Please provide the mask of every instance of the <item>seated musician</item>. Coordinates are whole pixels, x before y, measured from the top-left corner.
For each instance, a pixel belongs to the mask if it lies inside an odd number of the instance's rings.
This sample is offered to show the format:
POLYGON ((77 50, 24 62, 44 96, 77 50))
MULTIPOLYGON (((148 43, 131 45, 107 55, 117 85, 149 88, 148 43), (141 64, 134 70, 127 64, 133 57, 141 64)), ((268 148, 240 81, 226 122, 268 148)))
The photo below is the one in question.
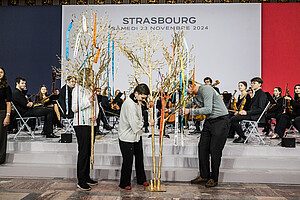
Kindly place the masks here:
POLYGON ((287 104, 290 103, 291 107, 292 105, 292 110, 290 109, 288 105, 286 106, 284 113, 280 116, 279 121, 276 125, 275 129, 275 133, 272 138, 272 139, 276 139, 281 138, 284 136, 284 131, 285 133, 286 128, 289 128, 291 119, 294 119, 294 123, 293 124, 297 130, 300 130, 300 84, 296 84, 294 88, 294 100, 289 96, 285 96, 283 101, 287 101, 287 104))
MULTIPOLYGON (((247 86, 247 82, 243 81, 240 81, 238 84, 238 88, 240 92, 240 95, 239 95, 237 100, 233 98, 232 109, 230 113, 231 117, 238 115, 239 111, 245 110, 243 111, 249 111, 251 102, 251 99, 250 95, 246 92, 247 86)), ((235 132, 232 126, 231 125, 229 133, 228 138, 234 138, 235 132)))
POLYGON ((247 90, 245 91, 250 95, 251 99, 254 97, 254 93, 252 88, 251 87, 247 90))
POLYGON ((252 79, 251 80, 251 88, 255 91, 255 95, 251 101, 251 103, 249 111, 242 110, 237 113, 237 115, 233 116, 231 119, 231 125, 233 129, 239 136, 238 138, 233 141, 233 143, 244 143, 246 139, 246 136, 245 136, 241 126, 240 123, 243 120, 257 120, 260 116, 264 109, 267 104, 267 96, 261 88, 263 81, 260 77, 256 77, 252 79))
POLYGON ((59 95, 59 100, 58 98, 59 105, 60 105, 63 112, 62 115, 63 116, 67 118, 73 118, 74 114, 71 109, 72 103, 72 91, 75 86, 76 82, 76 78, 73 76, 68 76, 67 79, 67 83, 62 87, 60 92, 59 95))
POLYGON ((205 77, 204 80, 205 85, 209 85, 213 87, 219 94, 221 94, 219 88, 212 85, 212 79, 209 77, 205 77))
POLYGON ((33 103, 28 101, 25 95, 22 91, 26 88, 26 79, 22 77, 17 77, 15 80, 16 87, 12 95, 12 99, 14 104, 20 113, 23 117, 35 116, 36 117, 45 116, 45 121, 44 125, 43 130, 47 138, 55 138, 60 137, 53 134, 53 126, 54 122, 55 114, 53 110, 45 107, 37 107, 33 108, 33 103))
POLYGON ((99 114, 97 120, 97 124, 100 124, 100 119, 103 123, 103 128, 107 130, 110 130, 114 128, 110 126, 106 117, 108 113, 108 111, 110 116, 112 112, 110 112, 111 110, 111 103, 108 99, 108 91, 107 86, 102 93, 102 96, 101 93, 101 88, 97 89, 97 97, 99 101, 98 101, 101 105, 99 106, 100 108, 99 114))
POLYGON ((276 119, 276 123, 280 123, 279 122, 280 117, 283 112, 283 98, 281 94, 282 94, 282 89, 279 87, 275 87, 273 90, 273 99, 274 99, 276 103, 270 106, 266 113, 266 117, 267 121, 266 125, 263 131, 261 132, 265 132, 266 135, 268 135, 270 131, 271 127, 271 119, 274 118, 276 119))
POLYGON ((121 97, 122 97, 123 93, 118 89, 115 91, 115 95, 114 95, 115 97, 113 101, 113 103, 117 105, 116 109, 117 108, 119 110, 120 110, 124 101, 121 97))

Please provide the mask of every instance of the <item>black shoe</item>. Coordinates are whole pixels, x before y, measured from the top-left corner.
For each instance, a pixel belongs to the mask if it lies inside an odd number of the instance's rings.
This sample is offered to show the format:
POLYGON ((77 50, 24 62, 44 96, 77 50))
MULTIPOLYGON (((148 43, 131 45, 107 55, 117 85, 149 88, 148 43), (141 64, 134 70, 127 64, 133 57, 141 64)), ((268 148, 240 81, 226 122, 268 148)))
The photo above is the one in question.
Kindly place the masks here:
POLYGON ((233 143, 244 143, 245 141, 245 139, 243 138, 238 138, 234 140, 233 143))
POLYGON ((169 138, 171 137, 167 134, 163 135, 165 138, 169 138))
POLYGON ((98 185, 98 181, 97 181, 90 179, 88 181, 87 179, 87 184, 91 186, 98 185))
POLYGON ((107 124, 102 127, 107 130, 112 130, 114 128, 112 127, 108 124, 107 124))
POLYGON ((145 127, 145 133, 149 133, 149 131, 148 127, 145 127))
POLYGON ((189 134, 200 134, 202 132, 199 130, 194 130, 194 131, 189 134))
POLYGON ((81 184, 78 183, 77 186, 77 188, 81 189, 79 190, 87 191, 91 190, 91 188, 87 183, 81 184))
POLYGON ((47 134, 46 137, 47 138, 57 138, 61 137, 56 135, 52 133, 51 134, 47 134))

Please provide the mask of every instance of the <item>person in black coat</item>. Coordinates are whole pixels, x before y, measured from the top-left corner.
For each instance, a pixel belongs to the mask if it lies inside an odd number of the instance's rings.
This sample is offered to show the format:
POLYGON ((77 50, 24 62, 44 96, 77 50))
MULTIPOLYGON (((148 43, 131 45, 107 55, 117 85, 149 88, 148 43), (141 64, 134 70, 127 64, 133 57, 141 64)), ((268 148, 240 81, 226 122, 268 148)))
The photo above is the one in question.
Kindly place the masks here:
POLYGON ((11 109, 11 100, 12 94, 10 86, 8 85, 6 73, 5 74, 4 68, 0 67, 0 164, 3 164, 6 160, 7 137, 7 127, 10 123, 11 109))
POLYGON ((263 131, 261 132, 265 132, 265 135, 268 135, 270 131, 271 127, 271 122, 272 118, 276 119, 276 123, 279 123, 280 117, 283 111, 283 102, 282 89, 279 87, 275 87, 273 90, 273 99, 274 99, 276 103, 271 105, 268 109, 266 113, 266 116, 267 122, 263 131))
POLYGON ((300 84, 296 84, 294 88, 294 92, 295 96, 294 97, 294 101, 290 96, 286 96, 283 98, 287 101, 290 101, 290 103, 292 106, 292 112, 289 112, 286 108, 283 114, 281 115, 278 123, 276 123, 275 132, 275 133, 272 138, 272 139, 276 139, 281 138, 284 136, 285 129, 289 127, 290 125, 291 120, 294 119, 294 120, 293 124, 297 130, 300 130, 300 84))
POLYGON ((53 132, 53 126, 54 122, 55 114, 54 110, 44 107, 37 107, 33 108, 33 103, 28 101, 25 95, 22 91, 26 88, 26 79, 22 77, 17 77, 15 80, 16 87, 12 95, 12 100, 15 106, 20 113, 22 117, 36 116, 35 117, 45 116, 45 121, 43 129, 43 131, 47 138, 56 138, 60 136, 56 136, 53 132))
MULTIPOLYGON (((267 96, 261 88, 263 81, 260 77, 256 77, 252 79, 251 80, 251 87, 255 92, 255 94, 251 101, 251 103, 249 111, 244 111, 246 110, 239 111, 237 115, 231 118, 231 123, 233 130, 240 136, 232 142, 236 143, 244 143, 246 139, 246 136, 245 136, 241 126, 240 123, 243 120, 257 120, 260 116, 265 108, 267 104, 267 96)), ((261 122, 263 123, 263 119, 261 122)))
POLYGON ((68 76, 67 78, 67 82, 61 89, 59 94, 59 98, 58 100, 59 104, 61 107, 62 111, 61 113, 63 117, 69 118, 73 118, 74 114, 71 109, 72 103, 72 91, 75 86, 76 82, 76 78, 73 76, 68 76))

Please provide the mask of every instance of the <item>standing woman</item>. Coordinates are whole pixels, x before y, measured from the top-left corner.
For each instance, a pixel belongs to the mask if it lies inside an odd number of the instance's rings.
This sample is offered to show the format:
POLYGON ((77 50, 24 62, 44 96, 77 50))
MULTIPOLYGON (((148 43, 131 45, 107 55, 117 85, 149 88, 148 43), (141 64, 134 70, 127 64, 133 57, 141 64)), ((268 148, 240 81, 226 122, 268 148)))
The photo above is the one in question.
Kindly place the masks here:
MULTIPOLYGON (((149 87, 145 84, 139 84, 134 90, 132 94, 125 101, 122 106, 120 115, 119 130, 118 130, 120 150, 121 150, 123 161, 121 171, 121 175, 119 187, 127 190, 131 190, 131 177, 133 161, 133 156, 135 156, 135 166, 137 179, 137 183, 141 185, 147 186, 150 184, 146 180, 143 158, 143 151, 142 136, 143 120, 141 104, 145 101, 150 93, 149 87)), ((150 120, 150 125, 154 126, 154 120, 150 120)))
POLYGON ((11 102, 12 94, 10 86, 8 85, 7 78, 4 68, 0 67, 0 164, 2 164, 5 162, 6 158, 7 138, 7 127, 10 123, 11 107, 11 102))
POLYGON ((77 171, 77 176, 78 182, 77 187, 82 190, 86 191, 91 189, 90 185, 96 185, 99 183, 90 178, 90 167, 91 145, 91 122, 93 121, 96 127, 96 119, 99 113, 99 109, 97 100, 96 95, 93 96, 89 89, 92 85, 93 75, 93 71, 88 68, 81 70, 79 74, 79 83, 75 87, 72 92, 72 110, 74 113, 73 124, 76 134, 78 145, 77 171), (94 100, 94 110, 92 110, 92 103, 94 100))

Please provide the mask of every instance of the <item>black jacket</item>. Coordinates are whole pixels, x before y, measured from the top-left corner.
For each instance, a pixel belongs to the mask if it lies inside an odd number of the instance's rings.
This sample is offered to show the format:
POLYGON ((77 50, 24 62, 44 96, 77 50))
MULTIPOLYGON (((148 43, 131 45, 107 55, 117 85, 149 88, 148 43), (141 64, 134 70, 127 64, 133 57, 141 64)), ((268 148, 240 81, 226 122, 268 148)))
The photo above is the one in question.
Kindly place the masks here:
MULTIPOLYGON (((251 120, 256 120, 258 119, 265 108, 267 104, 268 100, 267 101, 267 96, 263 90, 261 89, 260 89, 256 91, 254 97, 252 98, 249 111, 247 111, 247 115, 250 116, 251 120)), ((263 123, 265 122, 265 117, 263 117, 260 122, 263 123)))
POLYGON ((64 113, 62 113, 64 117, 72 118, 74 115, 73 111, 71 110, 72 102, 72 90, 69 86, 65 85, 61 88, 58 101, 60 105, 61 106, 64 113), (68 94, 68 114, 66 117, 66 88, 67 86, 68 94))
POLYGON ((15 88, 14 92, 12 94, 12 100, 15 106, 20 113, 22 115, 29 110, 33 108, 31 108, 27 107, 28 100, 27 99, 25 96, 25 94, 21 91, 19 89, 15 88))

